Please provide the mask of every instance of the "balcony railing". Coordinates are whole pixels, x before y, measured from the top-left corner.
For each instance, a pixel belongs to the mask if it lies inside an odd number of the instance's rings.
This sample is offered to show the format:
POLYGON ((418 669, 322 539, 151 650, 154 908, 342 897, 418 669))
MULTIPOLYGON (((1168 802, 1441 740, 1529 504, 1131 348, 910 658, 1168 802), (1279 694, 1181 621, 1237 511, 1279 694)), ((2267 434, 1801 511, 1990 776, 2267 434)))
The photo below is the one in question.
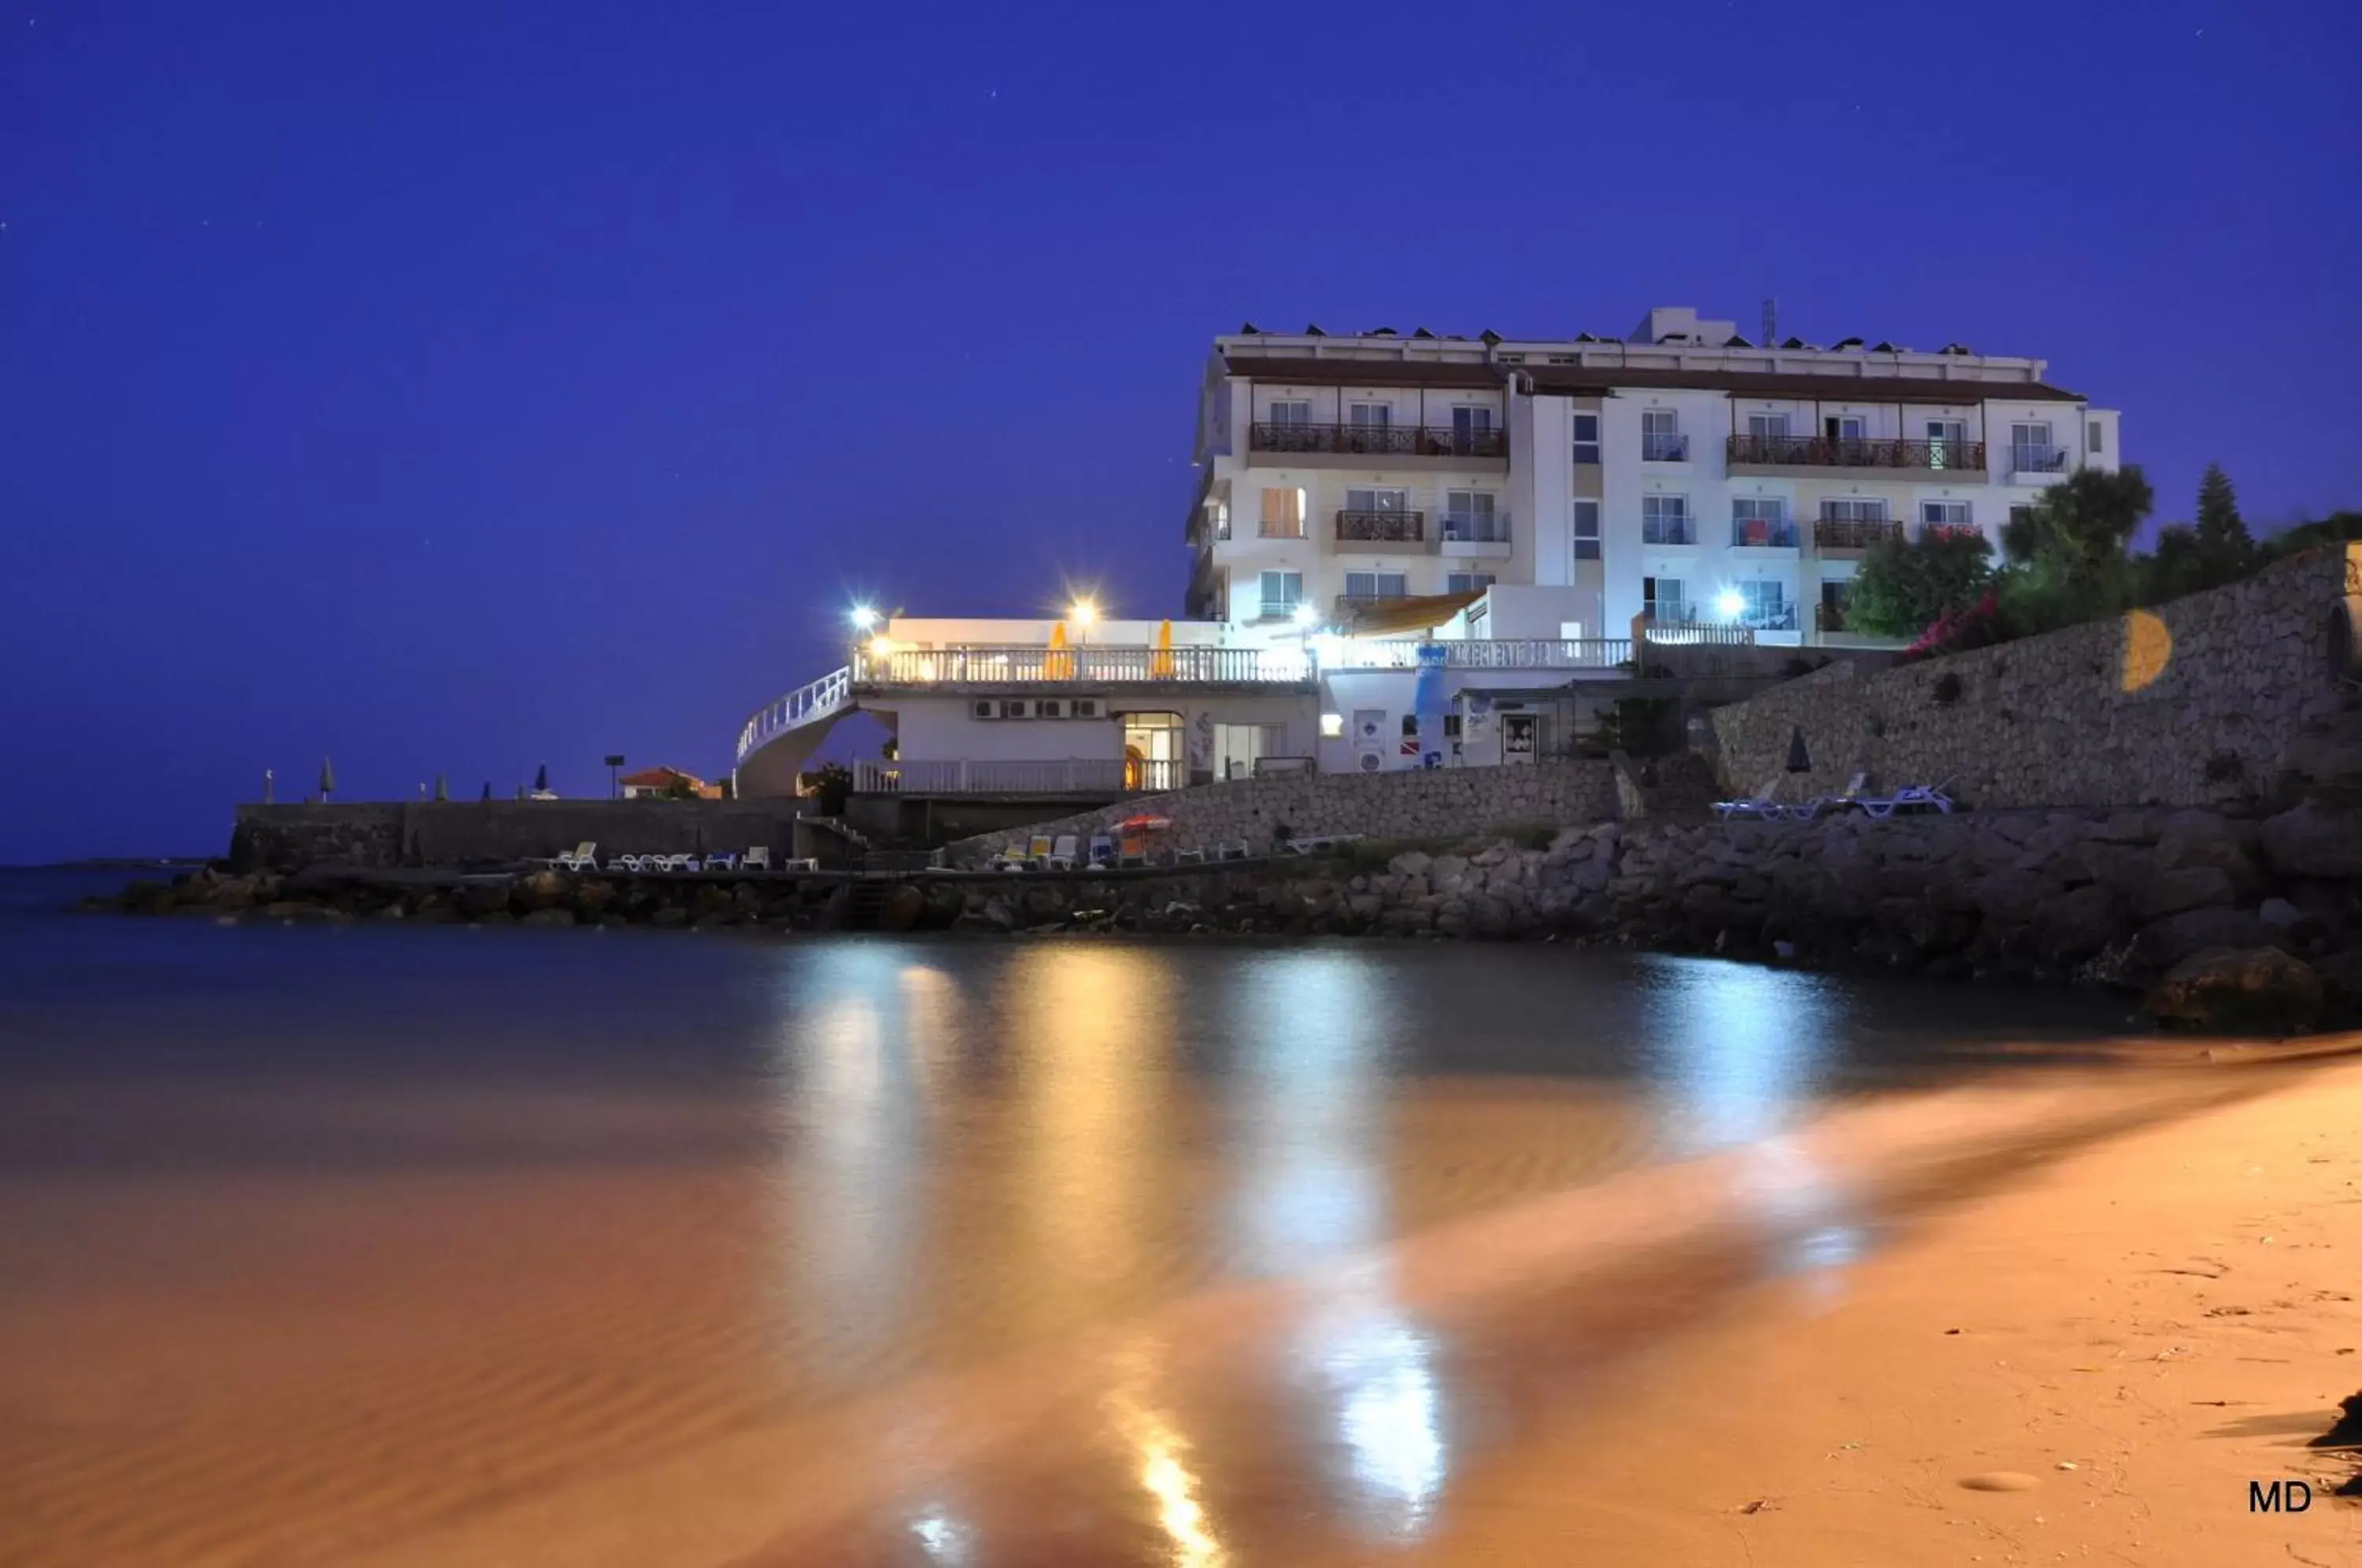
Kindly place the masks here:
POLYGON ((854 788, 856 793, 894 794, 1108 795, 1163 791, 1183 788, 1187 782, 1185 764, 1173 759, 1105 758, 1101 759, 855 761, 854 788))
POLYGON ((1507 455, 1507 431, 1363 425, 1255 424, 1250 429, 1250 450, 1277 453, 1505 458, 1507 455))
POLYGON ((1420 544, 1425 538, 1424 512, 1397 510, 1363 511, 1341 509, 1335 515, 1336 538, 1341 542, 1420 544))
POLYGON ((1642 458, 1649 461, 1685 461, 1688 458, 1688 437, 1682 434, 1648 433, 1643 435, 1642 458))
POLYGON ((1509 543, 1511 518, 1507 513, 1492 512, 1488 513, 1447 513, 1441 520, 1441 539, 1448 543, 1509 543))
POLYGON ((1642 518, 1643 543, 1647 545, 1694 545, 1697 542, 1694 523, 1691 518, 1684 516, 1669 518, 1642 518))
POLYGON ((1823 517, 1816 521, 1814 527, 1816 547, 1822 550, 1863 549, 1882 542, 1900 542, 1904 536, 1904 526, 1899 521, 1823 517))
POLYGON ((893 685, 957 684, 999 687, 1053 682, 1083 686, 1165 682, 1209 684, 1304 681, 1309 675, 1308 661, 1299 648, 1091 646, 1066 648, 976 645, 937 649, 898 650, 886 654, 858 653, 852 668, 852 684, 893 685))
POLYGON ((1734 519, 1731 525, 1731 542, 1734 547, 1795 549, 1799 547, 1799 536, 1796 523, 1786 519, 1734 519))
MULTIPOLYGON (((1427 645, 1443 649, 1445 668, 1470 669, 1566 669, 1611 668, 1631 657, 1628 638, 1598 638, 1595 639, 1448 639, 1427 645)), ((1350 640, 1322 654, 1322 668, 1340 670, 1397 670, 1418 668, 1420 643, 1406 639, 1350 640)))
POLYGON ((1922 525, 1919 536, 1924 543, 1947 539, 1972 539, 1984 537, 1983 531, 1973 524, 1928 522, 1922 525))
POLYGON ((2013 444, 2010 448, 2010 472, 2014 473, 2050 473, 2062 472, 2068 468, 2068 453, 2064 447, 2025 444, 2013 444))
POLYGON ((1689 602, 1648 602, 1643 604, 1651 623, 1651 640, 1729 641, 1751 641, 1756 631, 1792 631, 1797 628, 1797 606, 1790 601, 1764 611, 1745 610, 1736 614, 1709 613, 1704 606, 1689 602))
POLYGON ((1961 440, 1918 441, 1878 438, 1830 438, 1823 436, 1764 435, 1733 435, 1727 438, 1727 462, 1772 466, 1883 469, 1981 469, 1985 463, 1984 443, 1961 440))

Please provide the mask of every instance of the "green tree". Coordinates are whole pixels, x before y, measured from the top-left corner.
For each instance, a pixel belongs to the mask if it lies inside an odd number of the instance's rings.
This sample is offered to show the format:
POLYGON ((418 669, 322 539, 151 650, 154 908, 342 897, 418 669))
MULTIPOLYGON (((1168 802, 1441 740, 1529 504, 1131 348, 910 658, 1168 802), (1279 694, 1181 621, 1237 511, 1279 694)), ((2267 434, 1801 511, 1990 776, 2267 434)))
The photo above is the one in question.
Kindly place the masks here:
POLYGON ((1848 626, 1878 636, 1913 637, 1948 613, 1972 605, 1986 591, 1992 577, 1991 545, 1981 534, 1945 532, 1915 541, 1885 540, 1870 547, 1846 595, 1845 616, 1848 626))
POLYGON ((2143 561, 2143 602, 2154 603, 2236 581, 2252 573, 2259 563, 2258 552, 2238 512, 2232 484, 2218 465, 2209 464, 2198 491, 2198 520, 2195 525, 2175 525, 2160 531, 2154 552, 2143 561))
POLYGON ((2259 543, 2257 554, 2267 561, 2273 561, 2324 545, 2362 540, 2362 512, 2340 511, 2321 521, 2298 525, 2259 543))
POLYGON ((2202 551, 2226 568, 2235 567, 2235 576, 2250 569, 2255 545, 2238 511, 2232 483, 2218 464, 2209 463, 2199 488, 2196 536, 2202 551))
POLYGON ((2037 504, 2013 516, 2002 532, 2008 564, 1996 579, 1997 596, 2011 635, 2024 635, 2112 615, 2132 606, 2140 598, 2143 573, 2125 547, 2154 505, 2154 491, 2138 467, 2129 465, 2116 471, 2083 468, 2048 490, 2037 504))

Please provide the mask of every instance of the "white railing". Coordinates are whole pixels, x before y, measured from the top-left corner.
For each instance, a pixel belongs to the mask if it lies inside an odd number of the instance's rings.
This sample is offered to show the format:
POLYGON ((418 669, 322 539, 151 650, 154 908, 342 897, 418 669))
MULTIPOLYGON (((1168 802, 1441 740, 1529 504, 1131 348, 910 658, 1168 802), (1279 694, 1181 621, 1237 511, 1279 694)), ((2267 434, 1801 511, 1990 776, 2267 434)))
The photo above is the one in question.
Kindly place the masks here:
POLYGON ((969 646, 855 655, 851 679, 863 684, 958 684, 1000 686, 1047 683, 1090 685, 1153 682, 1208 684, 1299 683, 1311 679, 1310 664, 1301 648, 1089 646, 1057 649, 1038 646, 969 646))
POLYGON ((1651 622, 1645 629, 1646 640, 1652 644, 1667 646, 1751 646, 1756 642, 1755 627, 1727 622, 1694 622, 1669 620, 1651 622))
POLYGON ((1185 766, 1178 761, 1117 758, 1071 759, 855 761, 855 792, 878 794, 1108 794, 1160 792, 1181 788, 1187 783, 1185 766))
POLYGON ((783 696, 751 716, 742 729, 735 757, 741 764, 753 752, 784 731, 834 712, 847 701, 853 672, 848 666, 783 696))
POLYGON ((1462 669, 1560 669, 1611 668, 1631 658, 1629 639, 1623 638, 1591 639, 1448 639, 1427 645, 1407 640, 1352 641, 1322 651, 1323 668, 1355 670, 1417 669, 1421 646, 1442 648, 1445 668, 1462 669))

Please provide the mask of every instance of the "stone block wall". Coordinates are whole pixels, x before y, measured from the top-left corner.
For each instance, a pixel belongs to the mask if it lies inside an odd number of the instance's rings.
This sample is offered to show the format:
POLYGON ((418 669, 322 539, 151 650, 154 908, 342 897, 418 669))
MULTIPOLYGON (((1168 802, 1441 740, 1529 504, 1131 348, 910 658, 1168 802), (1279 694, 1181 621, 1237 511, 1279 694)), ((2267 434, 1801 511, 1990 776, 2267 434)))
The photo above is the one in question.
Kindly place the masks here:
POLYGON ((794 822, 808 801, 789 798, 734 801, 524 801, 243 805, 238 808, 228 857, 238 871, 292 871, 314 864, 374 867, 497 864, 555 856, 585 841, 595 842, 602 855, 744 853, 751 846, 766 845, 776 862, 795 855, 794 822))
POLYGON ((1837 792, 1859 771, 1877 788, 1949 782, 1956 798, 1985 808, 2145 805, 2240 807, 2268 798, 2277 757, 2302 730, 2339 707, 2331 660, 2332 616, 2348 587, 2346 553, 2334 548, 2290 559, 2246 581, 2141 612, 1989 648, 1874 672, 1843 662, 1712 713, 1723 786, 1738 794, 1780 780, 1782 798, 1837 792), (1793 734, 1804 733, 1812 770, 1801 778, 1784 773, 1793 734))
POLYGON ((1212 784, 1126 801, 1082 813, 956 841, 945 848, 952 864, 971 864, 1034 836, 1073 834, 1085 839, 1136 814, 1165 817, 1174 824, 1163 842, 1174 848, 1201 848, 1243 841, 1257 854, 1270 847, 1274 828, 1284 823, 1295 836, 1354 834, 1372 838, 1429 838, 1458 835, 1522 824, 1588 823, 1614 818, 1617 809, 1613 767, 1603 760, 1357 774, 1290 774, 1212 784))

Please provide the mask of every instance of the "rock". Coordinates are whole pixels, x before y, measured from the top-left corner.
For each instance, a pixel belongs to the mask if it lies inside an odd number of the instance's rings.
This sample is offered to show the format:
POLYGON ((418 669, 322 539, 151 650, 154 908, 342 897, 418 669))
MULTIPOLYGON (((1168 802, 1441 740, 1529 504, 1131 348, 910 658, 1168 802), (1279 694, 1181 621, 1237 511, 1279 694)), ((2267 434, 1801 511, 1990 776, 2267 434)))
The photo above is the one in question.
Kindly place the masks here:
POLYGON ((545 927, 569 927, 576 923, 577 918, 573 911, 564 908, 545 908, 533 911, 522 917, 518 923, 524 926, 545 927))
POLYGON ((2209 948, 2246 949, 2271 945, 2275 937, 2270 928, 2251 912, 2211 906, 2184 911, 2144 927, 2136 937, 2127 958, 2127 970, 2135 977, 2158 974, 2194 954, 2209 948))
POLYGON ((668 904, 657 910, 651 918, 650 924, 663 928, 678 928, 689 924, 690 917, 688 911, 680 906, 668 904))
POLYGON ((907 931, 918 924, 927 909, 927 897, 917 885, 906 882, 898 884, 887 895, 877 912, 878 929, 890 932, 907 931))
POLYGON ((2334 804, 2362 805, 2362 710, 2342 712, 2322 724, 2300 734, 2282 752, 2276 769, 2276 787, 2283 799, 2310 799, 2334 804))
POLYGON ((1018 923, 1015 914, 1006 903, 998 898, 988 900, 976 917, 985 928, 1004 933, 1013 931, 1018 923))
POLYGON ((2286 876, 2362 878, 2362 811, 2348 811, 2307 801, 2291 810, 2265 820, 2260 829, 2262 853, 2271 868, 2286 876))
POLYGON ((514 888, 517 898, 531 909, 552 909, 568 899, 572 888, 568 878, 557 871, 545 868, 528 874, 518 880, 514 888))
POLYGON ((2236 892, 2228 873, 2217 865, 2193 865, 2158 873, 2135 889, 2132 901, 2135 913, 2143 920, 2156 920, 2188 910, 2232 903, 2236 892))
POLYGON ((2362 946, 2316 959, 2312 966, 2323 988, 2323 1022, 2342 1028, 2362 1027, 2362 946))
MULTIPOLYGON (((1969 902, 1989 920, 2009 924, 2025 924, 2033 919, 2039 909, 2059 896, 2062 890, 2057 883, 2029 872, 2004 871, 1972 879, 1965 889, 1969 902)), ((1882 874, 1882 887, 1887 878, 1882 874)))
POLYGON ((1406 877, 1418 877, 1426 874, 1432 863, 1432 857, 1420 851, 1408 851, 1394 857, 1388 864, 1388 870, 1396 875, 1406 877))
POLYGON ((2287 900, 2275 897, 2266 900, 2257 911, 2259 919, 2267 925, 2277 931, 2284 932, 2303 922, 2308 919, 2304 911, 2287 900))
POLYGON ((2178 963, 2148 994, 2145 1009, 2169 1026, 2240 1032, 2288 1033, 2310 1027, 2322 1014, 2323 986, 2309 966, 2274 947, 2241 950, 2213 948, 2196 953, 2178 963))
POLYGON ((2071 963, 2092 956, 2119 938, 2125 920, 2121 897, 2113 889, 2100 884, 2088 884, 2068 891, 2044 903, 2034 914, 2031 930, 2043 956, 2071 963))

